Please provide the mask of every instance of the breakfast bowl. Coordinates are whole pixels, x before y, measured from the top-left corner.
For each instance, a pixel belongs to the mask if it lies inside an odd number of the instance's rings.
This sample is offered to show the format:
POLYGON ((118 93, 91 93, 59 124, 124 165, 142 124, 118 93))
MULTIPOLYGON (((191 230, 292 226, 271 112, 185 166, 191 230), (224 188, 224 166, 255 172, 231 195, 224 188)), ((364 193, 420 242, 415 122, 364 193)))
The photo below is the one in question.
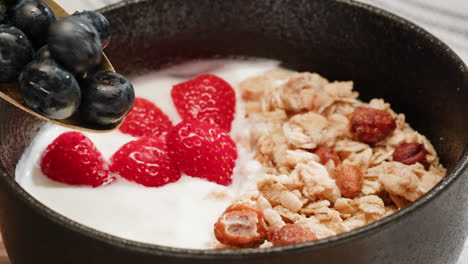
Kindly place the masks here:
POLYGON ((181 61, 209 58, 267 58, 281 61, 283 67, 298 71, 314 71, 335 80, 353 80, 364 101, 377 97, 389 101, 395 110, 405 113, 412 126, 430 139, 448 171, 447 175, 431 190, 419 199, 391 215, 361 228, 324 239, 299 244, 268 248, 205 250, 175 248, 142 243, 113 236, 77 223, 53 211, 28 194, 15 180, 15 168, 22 154, 44 122, 19 110, 6 102, 0 101, 0 223, 5 245, 12 262, 16 264, 43 263, 123 263, 331 263, 456 263, 468 233, 466 221, 468 210, 466 205, 468 181, 468 122, 466 118, 468 111, 468 69, 452 50, 433 36, 408 21, 371 6, 347 0, 287 1, 187 1, 131 0, 101 9, 113 26, 113 40, 105 51, 116 70, 127 75, 141 75, 181 61))

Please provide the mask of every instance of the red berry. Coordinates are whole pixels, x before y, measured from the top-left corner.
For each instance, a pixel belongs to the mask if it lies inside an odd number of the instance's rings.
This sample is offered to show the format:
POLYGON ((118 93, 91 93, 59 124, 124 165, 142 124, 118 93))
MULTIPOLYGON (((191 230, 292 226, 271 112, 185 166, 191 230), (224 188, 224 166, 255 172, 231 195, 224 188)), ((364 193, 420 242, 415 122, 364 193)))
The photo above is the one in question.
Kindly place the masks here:
POLYGON ((171 92, 172 98, 180 116, 185 120, 198 120, 203 122, 217 125, 229 132, 231 128, 231 124, 234 118, 236 98, 234 90, 229 84, 219 77, 208 74, 198 76, 194 79, 174 86, 171 92))
POLYGON ((129 134, 136 137, 149 136, 165 136, 169 130, 173 127, 172 123, 166 114, 153 103, 143 98, 136 98, 134 105, 132 109, 126 117, 124 122, 120 127, 120 131, 124 133, 129 134))
POLYGON ((392 115, 386 111, 367 107, 357 107, 351 115, 350 118, 350 129, 355 138, 365 143, 372 144, 382 140, 389 136, 396 128, 396 122, 392 115))
POLYGON ((422 164, 423 164, 426 159, 426 154, 427 152, 422 144, 414 143, 401 143, 396 147, 394 152, 393 155, 393 160, 408 165, 414 164, 418 162, 422 164))
POLYGON ((87 185, 95 187, 107 184, 115 179, 109 175, 108 165, 105 162, 101 154, 96 148, 90 139, 80 132, 66 132, 57 137, 47 148, 44 153, 41 162, 41 169, 44 174, 51 179, 56 181, 73 185, 87 185))
POLYGON ((176 126, 168 133, 167 138, 168 147, 181 172, 193 177, 203 178, 216 183, 227 186, 232 182, 232 175, 237 157, 236 145, 227 132, 217 126, 218 125, 204 123, 196 120, 184 120, 176 126))
POLYGON ((111 158, 111 171, 130 181, 138 183, 148 187, 158 187, 178 180, 181 176, 174 161, 169 155, 165 139, 160 137, 143 137, 141 138, 130 142, 121 147, 111 158))

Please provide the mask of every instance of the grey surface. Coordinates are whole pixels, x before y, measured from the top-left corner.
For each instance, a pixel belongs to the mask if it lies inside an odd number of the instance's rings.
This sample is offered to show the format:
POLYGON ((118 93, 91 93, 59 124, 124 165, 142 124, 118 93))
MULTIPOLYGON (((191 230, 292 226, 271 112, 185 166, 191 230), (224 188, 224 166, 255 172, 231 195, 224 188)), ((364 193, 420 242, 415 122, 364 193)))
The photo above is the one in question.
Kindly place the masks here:
MULTIPOLYGON (((464 0, 433 0, 429 1, 425 0, 359 0, 379 7, 380 7, 410 20, 429 31, 449 45, 467 64, 468 62, 468 1, 464 0)), ((60 0, 55 0, 69 11, 100 8, 104 6, 119 1, 117 0, 84 0, 80 1, 60 0)), ((464 264, 468 263, 468 243, 465 243, 465 248, 459 260, 459 264, 464 264)))

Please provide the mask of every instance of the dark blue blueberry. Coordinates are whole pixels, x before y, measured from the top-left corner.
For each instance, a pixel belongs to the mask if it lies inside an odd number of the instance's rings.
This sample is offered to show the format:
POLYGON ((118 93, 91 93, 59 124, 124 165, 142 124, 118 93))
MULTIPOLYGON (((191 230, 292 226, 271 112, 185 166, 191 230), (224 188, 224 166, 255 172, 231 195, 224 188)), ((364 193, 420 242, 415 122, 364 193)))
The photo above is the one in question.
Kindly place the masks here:
POLYGON ((23 67, 32 60, 33 54, 33 49, 26 35, 20 30, 10 25, 2 24, 0 27, 0 83, 15 82, 23 67))
POLYGON ((40 61, 34 61, 27 65, 21 73, 19 79, 19 87, 27 107, 43 115, 53 119, 64 119, 70 117, 78 109, 81 99, 81 91, 78 83, 72 74, 62 68, 52 59, 48 59, 40 61))
POLYGON ((0 24, 3 24, 4 22, 4 11, 2 6, 0 4, 0 24))
POLYGON ((100 62, 102 58, 102 44, 100 40, 99 35, 94 27, 87 21, 74 16, 68 16, 55 22, 50 26, 49 31, 48 44, 51 56, 70 71, 76 74, 88 72, 94 70, 100 62))
POLYGON ((49 59, 51 58, 50 51, 48 47, 48 45, 45 45, 39 49, 34 56, 34 60, 42 60, 49 59))
MULTIPOLYGON (((48 45, 46 45, 42 47, 35 53, 33 60, 42 61, 40 60, 52 59, 48 45)), ((75 74, 75 77, 78 82, 79 83, 81 79, 82 80, 85 75, 86 74, 75 74)), ((64 68, 63 65, 62 68, 64 68)))
POLYGON ((110 23, 105 16, 98 12, 92 11, 84 11, 80 12, 75 12, 73 15, 81 18, 86 20, 92 24, 96 29, 99 34, 104 49, 107 46, 110 41, 112 32, 112 29, 110 23))
POLYGON ((123 118, 131 109, 135 100, 134 88, 128 79, 118 73, 107 71, 99 71, 85 78, 81 84, 82 92, 82 102, 80 108, 80 114, 83 120, 93 124, 104 125, 114 124, 123 118))
POLYGON ((10 6, 17 3, 21 1, 25 1, 23 0, 4 0, 3 2, 7 4, 7 6, 10 6))
POLYGON ((54 14, 50 7, 44 2, 36 0, 23 0, 8 8, 6 14, 6 18, 7 22, 23 31, 28 37, 35 48, 38 49, 47 43, 48 28, 56 19, 54 14))

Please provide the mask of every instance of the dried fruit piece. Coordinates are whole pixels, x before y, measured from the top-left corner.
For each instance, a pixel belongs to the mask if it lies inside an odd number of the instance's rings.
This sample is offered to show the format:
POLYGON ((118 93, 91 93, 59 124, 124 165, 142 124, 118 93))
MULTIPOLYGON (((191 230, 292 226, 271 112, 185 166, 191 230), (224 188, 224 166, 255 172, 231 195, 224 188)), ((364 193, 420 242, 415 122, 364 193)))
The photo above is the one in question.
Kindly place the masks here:
POLYGON ((169 130, 173 127, 172 123, 166 114, 159 108, 151 102, 143 98, 136 98, 132 109, 125 118, 125 120, 119 128, 121 132, 137 137, 148 136, 155 136, 157 137, 162 136, 166 136, 169 130))
POLYGON ((184 120, 198 120, 207 123, 216 124, 227 131, 230 131, 232 122, 234 118, 236 99, 234 89, 226 82, 222 79, 214 75, 205 74, 199 76, 194 79, 174 86, 171 92, 171 96, 179 114, 184 120))
POLYGON ((257 246, 263 242, 267 235, 267 228, 263 218, 263 215, 261 211, 255 208, 245 204, 234 204, 227 208, 223 214, 214 225, 214 232, 217 239, 220 243, 231 246, 240 247, 253 247, 257 246))
POLYGON ((257 212, 257 214, 262 215, 262 211, 257 208, 249 205, 245 203, 236 203, 231 205, 225 209, 224 213, 236 211, 251 210, 252 210, 257 212))
POLYGON ((177 168, 176 164, 171 158, 168 152, 165 139, 157 137, 143 137, 139 139, 128 143, 121 147, 111 158, 111 171, 130 181, 138 183, 148 187, 158 187, 178 180, 181 176, 177 168))
POLYGON ((313 152, 320 157, 320 163, 324 165, 330 160, 332 160, 333 161, 335 165, 337 165, 341 163, 341 160, 339 156, 336 151, 332 148, 326 147, 319 147, 313 152))
POLYGON ((196 120, 185 120, 180 123, 171 130, 167 136, 167 141, 170 152, 181 172, 193 177, 203 178, 216 183, 227 186, 232 182, 231 178, 237 157, 237 152, 236 145, 227 132, 215 125, 201 122, 196 120))
POLYGON ((387 112, 382 110, 365 107, 357 107, 351 115, 350 120, 350 129, 352 134, 359 140, 363 142, 371 144, 380 141, 384 139, 388 136, 394 131, 396 127, 396 123, 394 118, 387 112))
POLYGON ((307 230, 298 224, 287 224, 280 228, 274 226, 269 228, 268 233, 268 240, 273 243, 274 246, 279 246, 295 244, 302 243, 309 241, 313 241, 317 239, 316 235, 311 231, 307 230))
POLYGON ((396 147, 394 152, 393 155, 393 160, 404 164, 409 165, 419 162, 419 163, 423 163, 426 159, 426 151, 423 145, 418 143, 401 143, 396 147))
POLYGON ((340 164, 335 168, 334 175, 335 180, 337 185, 340 190, 342 196, 346 198, 354 198, 360 192, 363 180, 363 174, 360 168, 353 166, 344 164, 340 164))
POLYGON ((46 149, 41 160, 41 171, 49 178, 56 181, 73 185, 88 185, 94 187, 108 184, 115 179, 109 175, 108 165, 105 162, 101 154, 96 148, 89 138, 79 132, 66 132, 57 137, 46 149))

